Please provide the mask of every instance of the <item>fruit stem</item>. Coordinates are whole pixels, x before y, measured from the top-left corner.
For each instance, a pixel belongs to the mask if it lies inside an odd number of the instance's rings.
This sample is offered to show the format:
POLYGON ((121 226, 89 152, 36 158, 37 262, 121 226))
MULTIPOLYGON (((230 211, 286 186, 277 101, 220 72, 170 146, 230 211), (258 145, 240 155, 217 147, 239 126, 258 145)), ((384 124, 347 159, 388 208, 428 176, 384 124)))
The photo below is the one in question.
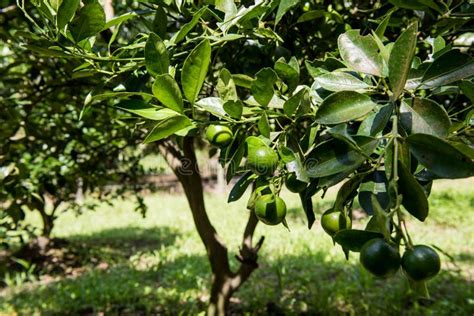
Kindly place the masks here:
POLYGON ((406 226, 406 222, 403 218, 401 221, 401 222, 405 231, 408 243, 407 245, 409 249, 412 249, 413 247, 413 243, 411 238, 408 232, 408 230, 406 226))

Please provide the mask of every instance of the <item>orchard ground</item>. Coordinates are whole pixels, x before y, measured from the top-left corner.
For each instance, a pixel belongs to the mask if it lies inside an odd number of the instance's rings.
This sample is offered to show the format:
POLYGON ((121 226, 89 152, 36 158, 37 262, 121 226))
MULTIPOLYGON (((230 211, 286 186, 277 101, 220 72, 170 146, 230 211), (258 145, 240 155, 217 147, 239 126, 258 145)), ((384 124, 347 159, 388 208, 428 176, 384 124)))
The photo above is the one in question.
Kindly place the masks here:
MULTIPOLYGON (((205 310, 208 297, 209 269, 204 248, 194 228, 186 200, 182 194, 156 193, 145 198, 150 210, 145 218, 133 210, 133 204, 130 200, 114 201, 112 206, 103 203, 95 212, 87 212, 77 217, 69 212, 60 216, 53 232, 54 237, 68 240, 62 246, 52 250, 53 270, 42 275, 12 274, 7 280, 10 286, 0 291, 0 314, 94 314, 102 312, 117 314, 196 314, 205 310)), ((376 279, 367 273, 358 262, 358 254, 352 253, 347 263, 339 246, 333 246, 331 239, 323 231, 318 220, 309 232, 306 226, 298 195, 285 191, 282 196, 287 203, 290 232, 281 225, 274 227, 259 225, 255 236, 265 235, 265 241, 260 256, 260 267, 233 299, 231 311, 237 313, 263 314, 283 312, 287 314, 302 313, 324 315, 474 315, 474 247, 474 179, 435 182, 430 200, 430 215, 424 225, 412 218, 407 222, 415 244, 435 244, 447 254, 442 254, 442 272, 429 283, 432 301, 422 305, 414 304, 406 294, 407 288, 406 281, 400 272, 394 277, 386 280, 376 279)), ((207 207, 212 221, 229 246, 232 258, 238 248, 242 231, 247 218, 246 198, 230 204, 226 203, 227 193, 206 194, 207 207)), ((319 218, 323 211, 330 207, 336 191, 332 189, 322 201, 319 195, 313 200, 319 218)), ((359 210, 354 219, 354 227, 363 227, 368 219, 359 210)), ((38 223, 37 219, 30 218, 31 223, 38 223)))

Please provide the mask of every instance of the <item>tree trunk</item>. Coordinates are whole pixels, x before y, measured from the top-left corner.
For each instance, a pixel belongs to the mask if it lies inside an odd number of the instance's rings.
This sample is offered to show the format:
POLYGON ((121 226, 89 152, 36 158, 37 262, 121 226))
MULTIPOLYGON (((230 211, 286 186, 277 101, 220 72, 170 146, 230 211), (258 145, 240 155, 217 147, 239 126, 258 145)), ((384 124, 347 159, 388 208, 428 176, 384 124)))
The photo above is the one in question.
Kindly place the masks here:
POLYGON ((182 185, 190 207, 196 229, 206 249, 212 272, 212 279, 208 315, 225 315, 228 309, 231 296, 250 276, 253 271, 258 267, 257 260, 257 254, 263 242, 263 236, 254 248, 252 245, 253 234, 258 221, 254 213, 250 211, 250 216, 244 232, 242 245, 238 259, 241 263, 239 270, 235 273, 231 271, 228 258, 228 252, 227 248, 212 225, 206 212, 201 175, 200 175, 192 138, 184 137, 182 151, 169 141, 158 144, 160 151, 182 185))
POLYGON ((54 217, 46 213, 47 212, 43 209, 40 209, 39 212, 40 213, 43 225, 41 236, 49 238, 54 227, 54 217))

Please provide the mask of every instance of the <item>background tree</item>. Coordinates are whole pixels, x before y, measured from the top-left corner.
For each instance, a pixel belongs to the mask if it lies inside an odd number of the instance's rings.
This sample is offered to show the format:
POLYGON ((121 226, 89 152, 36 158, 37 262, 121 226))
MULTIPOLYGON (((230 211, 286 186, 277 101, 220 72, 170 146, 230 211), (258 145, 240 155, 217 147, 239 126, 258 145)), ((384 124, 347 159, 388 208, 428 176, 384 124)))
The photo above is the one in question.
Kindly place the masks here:
MULTIPOLYGON (((30 50, 20 45, 31 29, 20 10, 14 4, 2 18, 0 36, 2 40, 0 99, 2 110, 0 165, 2 172, 0 184, 0 200, 5 231, 1 241, 6 247, 10 242, 6 238, 12 234, 25 239, 23 234, 16 234, 23 228, 35 235, 31 228, 24 225, 23 220, 28 211, 39 212, 43 225, 40 235, 49 237, 54 226, 54 221, 59 210, 76 211, 92 208, 98 203, 83 197, 88 194, 97 194, 100 200, 118 197, 128 192, 138 193, 140 189, 137 180, 144 173, 138 161, 142 156, 142 150, 137 148, 138 142, 132 135, 133 125, 117 124, 118 112, 106 104, 101 108, 92 109, 88 116, 80 119, 83 100, 89 90, 103 82, 100 76, 77 76, 73 70, 81 64, 60 59, 30 54, 30 50)), ((137 194, 138 208, 144 212, 146 208, 137 194)))
POLYGON ((80 59, 85 63, 75 74, 106 74, 108 79, 85 100, 85 112, 113 97, 117 108, 142 117, 149 132, 144 142, 155 142, 184 187, 197 230, 206 248, 213 275, 208 314, 224 314, 230 298, 257 266, 257 253, 263 242, 251 243, 258 218, 269 224, 284 223, 285 204, 278 196, 285 179, 300 195, 310 228, 314 221, 311 198, 316 192, 327 189, 346 179, 329 214, 336 212, 335 229, 326 228, 346 254, 361 251, 361 263, 376 276, 388 276, 403 266, 413 287, 424 292, 424 281, 435 274, 439 257, 429 248, 434 264, 421 276, 414 274, 409 264, 411 253, 423 249, 414 245, 404 224, 404 216, 413 216, 423 222, 427 216, 429 188, 433 179, 471 177, 474 173, 471 133, 473 64, 471 56, 454 47, 459 45, 464 48, 465 26, 472 14, 472 6, 462 1, 439 2, 429 1, 318 1, 305 3, 296 1, 261 1, 236 4, 232 1, 217 1, 209 4, 166 1, 132 4, 141 7, 106 22, 102 7, 96 2, 40 2, 33 9, 19 4, 41 35, 41 49, 32 36, 26 43, 39 54, 58 54, 67 59, 80 59), (209 132, 209 141, 220 146, 220 161, 227 169, 227 180, 241 176, 229 195, 229 203, 240 198, 251 183, 254 189, 248 205, 250 212, 238 258, 240 265, 235 272, 230 269, 228 251, 210 222, 205 209, 201 180, 195 154, 195 138, 201 137, 211 124, 218 132, 209 132), (365 230, 349 229, 352 207, 355 197, 372 218, 365 230), (114 31, 106 42, 95 36, 113 27, 114 31), (222 133, 232 136, 231 142, 218 140, 222 133), (139 85, 126 86, 127 78, 135 78, 139 85), (378 265, 382 258, 392 258, 385 266, 378 265), (402 260, 399 247, 407 249, 402 260))

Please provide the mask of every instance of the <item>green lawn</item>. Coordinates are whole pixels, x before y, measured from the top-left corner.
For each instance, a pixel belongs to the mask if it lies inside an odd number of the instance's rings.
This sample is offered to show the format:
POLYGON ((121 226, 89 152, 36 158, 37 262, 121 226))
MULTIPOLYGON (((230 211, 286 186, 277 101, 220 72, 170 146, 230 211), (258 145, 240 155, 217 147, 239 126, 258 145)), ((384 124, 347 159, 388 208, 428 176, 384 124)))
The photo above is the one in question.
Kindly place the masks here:
MULTIPOLYGON (((145 198, 150 210, 146 218, 134 212, 132 201, 116 201, 112 207, 105 204, 96 211, 85 213, 78 217, 66 213, 58 219, 54 235, 71 241, 64 250, 63 258, 74 258, 75 266, 67 268, 65 273, 51 273, 36 280, 21 282, 0 292, 0 314, 16 313, 28 315, 33 313, 52 314, 96 313, 103 312, 114 314, 156 313, 161 314, 196 314, 203 311, 208 298, 209 270, 203 247, 193 226, 187 204, 183 196, 158 193, 145 198)), ((411 303, 406 294, 406 282, 400 273, 393 278, 382 280, 373 278, 359 265, 357 254, 351 254, 350 260, 346 261, 342 252, 321 229, 318 221, 309 231, 296 195, 285 192, 283 196, 289 207, 289 231, 282 226, 274 227, 258 225, 256 236, 266 235, 260 258, 261 266, 237 294, 231 307, 235 313, 260 314, 282 311, 288 314, 306 313, 313 315, 474 315, 474 293, 472 279, 474 269, 473 230, 474 218, 474 181, 468 180, 451 182, 445 181, 435 186, 430 200, 431 214, 425 223, 409 220, 409 228, 415 243, 435 244, 446 252, 454 261, 442 254, 443 272, 428 284, 434 302, 425 308, 411 303)), ((246 199, 227 205, 225 195, 208 194, 206 200, 211 219, 229 247, 233 259, 247 216, 246 199)), ((330 204, 335 192, 330 192, 324 200, 314 199, 316 210, 320 215, 330 204)), ((362 227, 368 219, 363 218, 354 222, 354 226, 362 227)))

